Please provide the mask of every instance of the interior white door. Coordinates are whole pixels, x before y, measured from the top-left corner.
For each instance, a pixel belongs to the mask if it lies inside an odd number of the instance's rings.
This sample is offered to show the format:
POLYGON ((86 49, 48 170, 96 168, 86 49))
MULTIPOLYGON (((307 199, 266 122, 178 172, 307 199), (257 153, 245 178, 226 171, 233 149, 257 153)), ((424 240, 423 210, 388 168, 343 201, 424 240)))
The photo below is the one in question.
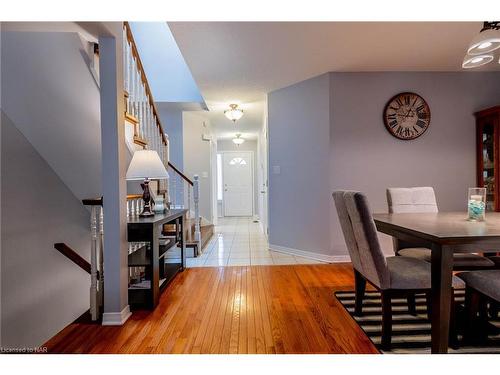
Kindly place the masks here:
POLYGON ((253 216, 253 177, 252 152, 225 152, 223 155, 223 176, 224 190, 223 194, 224 216, 253 216))

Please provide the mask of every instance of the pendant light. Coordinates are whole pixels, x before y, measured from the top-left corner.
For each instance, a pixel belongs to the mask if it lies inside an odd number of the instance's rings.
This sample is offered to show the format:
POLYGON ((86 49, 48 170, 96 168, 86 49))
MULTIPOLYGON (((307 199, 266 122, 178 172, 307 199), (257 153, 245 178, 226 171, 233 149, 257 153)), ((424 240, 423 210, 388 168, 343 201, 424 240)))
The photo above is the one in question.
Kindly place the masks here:
POLYGON ((231 108, 225 111, 224 112, 225 116, 230 120, 234 122, 235 122, 240 119, 243 115, 243 110, 239 108, 237 104, 231 104, 228 106, 231 108))
POLYGON ((245 141, 245 139, 241 138, 241 134, 236 134, 236 138, 234 138, 232 139, 233 143, 234 143, 238 146, 244 143, 245 141))
POLYGON ((487 64, 493 60, 494 59, 493 55, 489 54, 483 54, 481 55, 466 55, 463 60, 462 67, 466 69, 474 68, 487 64))
POLYGON ((500 48, 500 24, 497 20, 492 22, 484 22, 482 30, 480 32, 471 42, 467 52, 470 55, 482 55, 500 48))

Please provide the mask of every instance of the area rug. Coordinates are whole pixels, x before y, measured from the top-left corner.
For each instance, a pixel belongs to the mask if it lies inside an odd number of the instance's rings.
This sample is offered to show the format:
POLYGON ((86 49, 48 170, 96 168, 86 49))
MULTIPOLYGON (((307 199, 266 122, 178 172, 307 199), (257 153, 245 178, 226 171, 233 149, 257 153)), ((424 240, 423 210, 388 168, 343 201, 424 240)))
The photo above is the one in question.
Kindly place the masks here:
MULTIPOLYGON (((417 316, 408 314, 406 299, 393 299, 393 324, 392 347, 390 351, 382 351, 380 347, 381 335, 381 324, 382 318, 380 292, 367 292, 363 304, 363 315, 359 317, 353 315, 354 311, 355 295, 354 291, 337 291, 335 296, 376 346, 382 353, 405 354, 428 354, 431 350, 431 325, 427 317, 427 309, 424 295, 417 296, 416 301, 417 316)), ((476 346, 466 346, 462 344, 457 348, 449 348, 449 353, 465 354, 469 353, 500 354, 500 319, 490 322, 487 337, 476 346)), ((464 290, 456 291, 456 301, 463 304, 464 296, 464 290)), ((458 337, 461 344, 461 335, 459 331, 458 337)))

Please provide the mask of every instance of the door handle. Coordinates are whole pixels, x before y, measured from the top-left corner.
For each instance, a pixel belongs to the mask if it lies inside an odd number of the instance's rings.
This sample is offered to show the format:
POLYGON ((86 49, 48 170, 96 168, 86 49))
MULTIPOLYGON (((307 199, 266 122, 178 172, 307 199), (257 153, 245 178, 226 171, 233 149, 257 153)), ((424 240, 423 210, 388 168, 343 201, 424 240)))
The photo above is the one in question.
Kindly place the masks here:
POLYGON ((264 191, 259 192, 264 194, 266 192, 264 191))

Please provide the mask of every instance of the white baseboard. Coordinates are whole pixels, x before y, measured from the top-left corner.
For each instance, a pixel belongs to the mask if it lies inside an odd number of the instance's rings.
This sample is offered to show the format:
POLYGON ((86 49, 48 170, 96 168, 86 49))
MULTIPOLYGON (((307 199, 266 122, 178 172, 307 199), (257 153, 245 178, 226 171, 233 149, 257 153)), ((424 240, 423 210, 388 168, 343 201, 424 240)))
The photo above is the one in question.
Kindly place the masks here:
POLYGON ((269 244, 269 248, 270 250, 286 254, 317 260, 324 262, 331 263, 351 262, 349 255, 340 255, 336 256, 321 254, 303 250, 296 249, 275 245, 269 244))
POLYGON ((119 326, 124 324, 128 319, 131 315, 130 306, 128 305, 120 312, 115 312, 105 313, 103 314, 102 323, 103 326, 119 326))

